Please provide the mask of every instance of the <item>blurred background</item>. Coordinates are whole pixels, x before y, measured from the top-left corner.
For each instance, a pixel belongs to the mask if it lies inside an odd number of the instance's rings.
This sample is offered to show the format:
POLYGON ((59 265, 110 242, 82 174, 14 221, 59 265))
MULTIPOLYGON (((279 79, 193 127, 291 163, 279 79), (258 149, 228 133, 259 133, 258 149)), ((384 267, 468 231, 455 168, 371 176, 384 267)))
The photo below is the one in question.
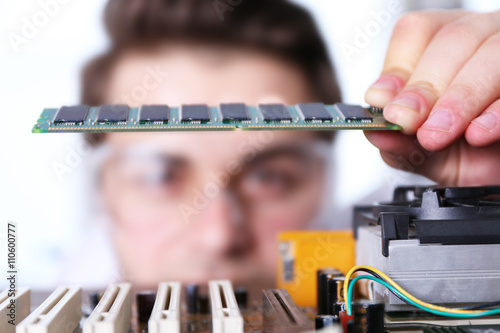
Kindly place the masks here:
MULTIPOLYGON (((95 211, 90 203, 95 179, 89 170, 86 159, 88 151, 84 149, 82 136, 74 134, 40 135, 31 134, 31 128, 44 107, 79 104, 80 70, 90 58, 106 50, 109 43, 101 20, 106 0, 58 0, 58 8, 43 25, 16 47, 12 42, 12 34, 19 34, 23 25, 43 10, 46 0, 1 0, 0 5, 0 99, 2 103, 0 139, 0 188, 1 258, 5 258, 5 237, 3 225, 9 220, 18 223, 18 237, 20 285, 48 288, 69 280, 89 286, 102 286, 108 282, 113 269, 117 270, 110 245, 103 234, 90 232, 95 211), (81 250, 90 248, 101 257, 99 262, 81 257, 81 250), (65 264, 72 261, 82 267, 85 274, 64 271, 65 264), (58 176, 57 167, 70 161, 70 172, 58 176)), ((358 32, 374 22, 374 14, 393 6, 394 0, 359 0, 353 1, 293 0, 311 12, 325 41, 336 69, 344 102, 361 104, 366 89, 377 77, 382 67, 385 52, 393 26, 400 15, 406 11, 427 8, 454 8, 461 7, 481 11, 490 11, 500 8, 499 0, 484 0, 398 1, 401 10, 390 17, 388 24, 381 27, 357 53, 349 55, 344 51, 347 44, 353 45, 358 32)), ((421 183, 426 184, 427 180, 390 169, 382 162, 377 150, 368 143, 360 131, 341 131, 332 148, 335 171, 329 181, 336 200, 332 203, 338 210, 337 218, 348 219, 353 204, 389 199, 392 188, 396 185, 421 183)), ((323 222, 321 228, 330 227, 323 222)), ((5 285, 1 279, 0 289, 5 285)))

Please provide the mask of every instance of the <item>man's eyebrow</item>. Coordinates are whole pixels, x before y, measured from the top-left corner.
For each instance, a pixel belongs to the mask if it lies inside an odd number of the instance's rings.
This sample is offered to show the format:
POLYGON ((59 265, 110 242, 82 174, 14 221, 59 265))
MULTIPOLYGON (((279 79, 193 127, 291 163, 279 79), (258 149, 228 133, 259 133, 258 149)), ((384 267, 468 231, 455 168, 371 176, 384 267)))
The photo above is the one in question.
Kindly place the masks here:
POLYGON ((163 162, 175 165, 184 166, 189 165, 189 163, 188 159, 183 156, 167 154, 163 153, 159 155, 159 156, 163 162))
POLYGON ((146 150, 136 149, 139 147, 135 147, 132 149, 127 149, 122 152, 122 157, 136 159, 146 158, 151 159, 158 159, 162 161, 162 162, 181 165, 185 165, 189 164, 189 161, 184 155, 180 154, 151 150, 146 150))
POLYGON ((302 146, 292 145, 282 145, 261 151, 256 153, 255 157, 250 160, 245 160, 245 164, 250 165, 248 164, 252 164, 261 163, 275 158, 282 157, 293 157, 299 159, 308 156, 307 148, 302 146))

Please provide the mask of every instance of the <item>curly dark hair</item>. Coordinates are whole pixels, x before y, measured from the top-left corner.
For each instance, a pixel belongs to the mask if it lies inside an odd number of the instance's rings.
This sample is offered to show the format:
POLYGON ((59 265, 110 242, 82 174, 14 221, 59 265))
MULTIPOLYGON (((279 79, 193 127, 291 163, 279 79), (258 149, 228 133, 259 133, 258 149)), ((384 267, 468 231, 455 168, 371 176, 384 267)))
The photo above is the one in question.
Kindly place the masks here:
MULTIPOLYGON (((336 81, 333 67, 329 59, 325 45, 310 14, 300 7, 285 0, 109 0, 105 12, 104 21, 111 40, 110 50, 90 61, 83 70, 81 100, 83 104, 96 105, 103 104, 109 74, 118 57, 126 50, 151 47, 167 41, 189 41, 224 44, 234 46, 248 47, 277 56, 294 64, 303 71, 318 102, 332 104, 340 101, 340 92, 336 81)), ((92 134, 85 136, 90 143, 97 144, 103 140, 103 135, 92 134)), ((317 133, 331 139, 332 132, 317 133)))

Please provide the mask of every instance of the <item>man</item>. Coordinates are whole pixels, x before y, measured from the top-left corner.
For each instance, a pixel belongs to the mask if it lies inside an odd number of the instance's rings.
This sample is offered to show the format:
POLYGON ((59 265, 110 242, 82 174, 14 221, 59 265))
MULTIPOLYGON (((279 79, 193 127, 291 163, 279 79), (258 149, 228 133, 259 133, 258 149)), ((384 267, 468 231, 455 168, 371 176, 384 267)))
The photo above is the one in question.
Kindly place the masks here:
MULTIPOLYGON (((227 132, 112 133, 105 136, 92 135, 87 139, 97 146, 107 147, 107 157, 100 171, 100 192, 113 221, 113 242, 126 279, 143 286, 155 285, 159 280, 176 280, 200 282, 216 278, 228 278, 238 283, 273 285, 276 256, 276 237, 279 230, 307 228, 322 202, 324 178, 333 132, 264 132, 239 131, 227 132)), ((241 102, 252 106, 262 102, 278 102, 286 104, 315 101, 331 104, 341 100, 324 45, 309 15, 301 9, 285 1, 247 1, 225 15, 223 22, 211 1, 136 1, 110 0, 106 12, 106 22, 113 44, 110 51, 87 66, 84 76, 83 102, 92 105, 111 103, 180 105, 197 103, 215 105, 225 102, 241 102)))
MULTIPOLYGON (((229 132, 117 133, 87 137, 91 143, 106 147, 107 157, 100 170, 100 192, 113 221, 113 243, 127 279, 141 286, 155 285, 159 280, 205 281, 209 279, 228 278, 237 283, 271 285, 274 281, 277 233, 282 230, 307 228, 316 215, 322 199, 325 172, 328 167, 325 147, 331 140, 331 133, 298 131, 294 132, 229 132)), ((322 42, 309 16, 302 10, 284 1, 245 1, 221 17, 211 1, 150 1, 110 0, 106 13, 106 22, 112 41, 111 50, 88 66, 84 76, 83 102, 94 105, 110 103, 179 105, 197 103, 215 105, 225 102, 241 102, 252 105, 264 102, 280 102, 286 104, 317 101, 329 104, 339 101, 338 89, 322 42)), ((461 12, 431 12, 407 15, 397 24, 383 75, 366 94, 367 103, 382 107, 391 102, 384 112, 388 119, 403 126, 404 133, 367 133, 368 138, 381 149, 384 159, 393 166, 398 166, 402 158, 410 159, 419 172, 446 185, 472 185, 500 181, 493 168, 500 164, 498 126, 487 132, 481 119, 471 123, 473 110, 478 115, 498 96, 499 60, 490 59, 487 70, 478 68, 483 58, 473 60, 484 46, 483 57, 500 49, 495 41, 481 44, 498 31, 498 13, 478 15, 461 12), (468 61, 481 79, 472 81, 485 89, 475 98, 467 95, 467 119, 445 92, 454 78, 467 79, 455 75, 468 61), (434 103, 440 104, 442 99, 451 120, 450 128, 440 129, 425 122, 434 103), (415 106, 397 99, 406 93, 420 100, 419 112, 407 110, 415 106), (466 136, 460 143, 454 143, 467 129, 466 136), (461 33, 467 35, 466 44, 459 39, 461 33), (477 40, 471 31, 477 31, 481 38, 477 40), (472 146, 492 144, 483 149, 472 146), (449 56, 440 61, 443 51, 449 56), (441 83, 426 83, 431 78, 441 83), (440 87, 437 92, 427 87, 440 87)), ((493 104, 485 114, 499 115, 499 108, 493 104)))

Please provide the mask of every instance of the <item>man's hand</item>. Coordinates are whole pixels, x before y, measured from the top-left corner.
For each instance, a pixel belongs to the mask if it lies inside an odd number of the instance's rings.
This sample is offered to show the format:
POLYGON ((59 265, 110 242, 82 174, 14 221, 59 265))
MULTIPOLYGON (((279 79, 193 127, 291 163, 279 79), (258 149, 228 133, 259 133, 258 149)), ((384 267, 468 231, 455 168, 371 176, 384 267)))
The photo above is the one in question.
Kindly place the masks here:
POLYGON ((384 115, 387 120, 402 126, 403 133, 377 132, 365 132, 368 139, 381 150, 382 157, 390 166, 420 173, 446 186, 466 186, 490 184, 500 184, 500 11, 482 14, 459 11, 427 11, 407 13, 397 23, 392 36, 381 77, 366 91, 365 99, 368 104, 378 107, 384 107, 384 115))

